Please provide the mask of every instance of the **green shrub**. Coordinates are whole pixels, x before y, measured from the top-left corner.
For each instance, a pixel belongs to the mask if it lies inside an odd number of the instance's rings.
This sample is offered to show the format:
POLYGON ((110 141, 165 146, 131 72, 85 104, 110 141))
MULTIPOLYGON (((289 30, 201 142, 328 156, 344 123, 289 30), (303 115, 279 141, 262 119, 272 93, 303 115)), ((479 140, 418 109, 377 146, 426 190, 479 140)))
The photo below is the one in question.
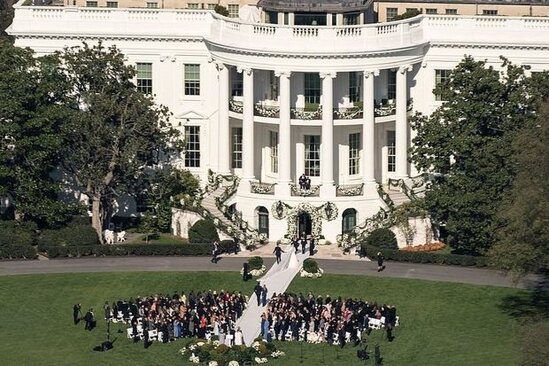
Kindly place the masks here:
POLYGON ((235 253, 235 254, 239 252, 239 246, 235 241, 231 240, 224 240, 219 243, 219 248, 221 253, 235 253))
POLYGON ((263 259, 262 258, 258 256, 253 256, 255 257, 250 257, 248 260, 249 270, 260 269, 261 269, 264 263, 263 259))
POLYGON ((20 223, 20 222, 13 220, 8 221, 0 221, 0 246, 30 246, 35 244, 36 240, 36 227, 33 223, 24 222, 20 223))
POLYGON ((215 4, 214 11, 217 13, 223 16, 227 17, 229 16, 229 12, 227 8, 219 4, 217 4, 216 6, 215 4))
POLYGON ((379 229, 374 229, 366 239, 365 244, 371 246, 375 246, 381 248, 394 249, 398 249, 398 246, 395 234, 391 230, 384 228, 379 229))
POLYGON ((44 248, 50 258, 67 257, 94 256, 207 256, 211 255, 212 246, 203 244, 187 244, 183 245, 161 244, 122 244, 118 245, 108 245, 76 246, 72 245, 66 246, 55 246, 44 248))
POLYGON ((314 259, 308 258, 303 262, 303 270, 309 273, 317 273, 319 272, 319 268, 318 264, 314 259))
POLYGON ((188 234, 190 243, 212 243, 215 241, 219 241, 219 237, 216 228, 212 220, 206 219, 197 221, 189 230, 188 234))
POLYGON ((98 236, 95 230, 89 225, 83 225, 78 222, 70 222, 67 226, 57 229, 46 229, 41 231, 38 241, 39 250, 43 250, 43 248, 59 245, 62 246, 72 245, 85 246, 95 245, 99 244, 98 236))
POLYGON ((386 260, 391 260, 395 261, 419 263, 443 264, 448 265, 471 266, 482 267, 487 266, 487 261, 485 257, 453 254, 445 254, 433 252, 410 252, 388 249, 365 245, 363 245, 362 248, 367 256, 374 258, 377 252, 381 252, 386 260))
POLYGON ((32 246, 28 245, 4 245, 0 247, 0 259, 37 259, 37 254, 36 249, 32 246))

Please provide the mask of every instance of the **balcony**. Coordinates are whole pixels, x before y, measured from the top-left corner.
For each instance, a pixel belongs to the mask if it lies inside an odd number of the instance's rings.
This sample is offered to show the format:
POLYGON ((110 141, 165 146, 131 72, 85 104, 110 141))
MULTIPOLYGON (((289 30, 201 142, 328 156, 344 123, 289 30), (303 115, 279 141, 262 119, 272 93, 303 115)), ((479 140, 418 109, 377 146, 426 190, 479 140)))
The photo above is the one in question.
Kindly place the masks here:
POLYGON ((252 182, 250 187, 251 191, 251 193, 267 195, 274 195, 275 191, 275 184, 264 183, 258 182, 252 182))
POLYGON ((337 185, 336 188, 336 196, 340 197, 353 196, 360 196, 363 194, 363 190, 364 184, 352 184, 348 185, 337 185))
POLYGON ((312 185, 311 184, 310 189, 302 189, 295 184, 290 184, 291 190, 291 196, 312 197, 319 197, 320 193, 320 185, 312 185))

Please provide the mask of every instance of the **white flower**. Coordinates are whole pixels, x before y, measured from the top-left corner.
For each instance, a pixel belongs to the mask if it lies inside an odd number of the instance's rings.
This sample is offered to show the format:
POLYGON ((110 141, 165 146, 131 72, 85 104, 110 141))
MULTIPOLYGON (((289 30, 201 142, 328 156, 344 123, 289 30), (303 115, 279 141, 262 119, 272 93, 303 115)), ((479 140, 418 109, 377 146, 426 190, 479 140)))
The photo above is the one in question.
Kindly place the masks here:
POLYGON ((285 354, 283 351, 276 350, 278 351, 275 351, 271 353, 271 357, 276 358, 278 358, 286 355, 285 354))
POLYGON ((185 347, 179 350, 180 354, 184 355, 186 353, 187 349, 185 347))
POLYGON ((190 345, 189 348, 189 350, 194 351, 195 350, 197 346, 193 344, 194 345, 190 345))
POLYGON ((239 366, 239 363, 237 361, 233 360, 234 361, 230 361, 228 364, 228 366, 239 366))
POLYGON ((261 364, 266 363, 269 361, 265 358, 261 358, 257 357, 254 359, 257 364, 261 364))
POLYGON ((218 366, 218 362, 213 360, 211 361, 209 361, 208 366, 218 366))
POLYGON ((216 347, 220 345, 220 342, 217 340, 215 340, 211 343, 215 346, 214 347, 218 348, 216 347))
POLYGON ((195 344, 199 347, 201 347, 206 343, 202 342, 197 342, 197 344, 195 344))
POLYGON ((198 356, 195 356, 195 355, 193 352, 191 356, 189 359, 189 361, 193 363, 198 364, 200 361, 198 356))

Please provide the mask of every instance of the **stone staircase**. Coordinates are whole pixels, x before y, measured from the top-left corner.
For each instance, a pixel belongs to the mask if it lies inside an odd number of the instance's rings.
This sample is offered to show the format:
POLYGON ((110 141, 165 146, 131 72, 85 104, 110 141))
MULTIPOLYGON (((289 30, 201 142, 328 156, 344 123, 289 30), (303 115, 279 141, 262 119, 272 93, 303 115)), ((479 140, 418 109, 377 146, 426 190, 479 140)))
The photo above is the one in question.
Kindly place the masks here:
POLYGON ((227 226, 233 226, 233 223, 221 212, 217 206, 216 199, 220 197, 224 193, 225 189, 223 186, 219 186, 219 187, 205 195, 202 200, 202 207, 208 211, 213 217, 217 219, 222 223, 227 226))
POLYGON ((404 203, 410 202, 411 200, 407 195, 397 188, 397 189, 387 185, 384 185, 383 188, 388 195, 392 202, 394 203, 395 207, 397 207, 404 203))

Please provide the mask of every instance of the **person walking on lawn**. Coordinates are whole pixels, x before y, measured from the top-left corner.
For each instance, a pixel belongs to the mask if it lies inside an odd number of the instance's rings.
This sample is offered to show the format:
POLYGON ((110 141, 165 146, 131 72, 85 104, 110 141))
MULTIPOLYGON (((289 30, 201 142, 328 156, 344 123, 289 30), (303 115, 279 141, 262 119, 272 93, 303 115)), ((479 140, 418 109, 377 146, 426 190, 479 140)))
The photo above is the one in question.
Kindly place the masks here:
POLYGON ((385 268, 384 261, 384 257, 381 252, 378 252, 377 255, 378 268, 378 272, 380 272, 384 270, 385 268))

